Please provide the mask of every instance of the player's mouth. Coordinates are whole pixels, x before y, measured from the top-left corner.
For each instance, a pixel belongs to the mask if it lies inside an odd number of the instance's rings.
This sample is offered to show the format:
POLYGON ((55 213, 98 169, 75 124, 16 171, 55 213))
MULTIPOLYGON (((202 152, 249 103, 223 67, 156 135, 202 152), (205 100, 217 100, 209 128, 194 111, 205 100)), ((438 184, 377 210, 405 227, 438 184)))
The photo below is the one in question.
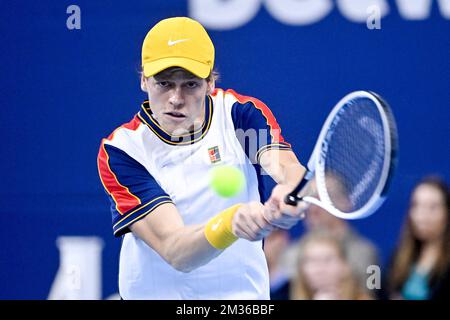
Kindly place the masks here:
POLYGON ((176 121, 181 121, 185 119, 186 117, 187 116, 179 112, 174 111, 172 112, 166 112, 165 115, 172 119, 176 121))

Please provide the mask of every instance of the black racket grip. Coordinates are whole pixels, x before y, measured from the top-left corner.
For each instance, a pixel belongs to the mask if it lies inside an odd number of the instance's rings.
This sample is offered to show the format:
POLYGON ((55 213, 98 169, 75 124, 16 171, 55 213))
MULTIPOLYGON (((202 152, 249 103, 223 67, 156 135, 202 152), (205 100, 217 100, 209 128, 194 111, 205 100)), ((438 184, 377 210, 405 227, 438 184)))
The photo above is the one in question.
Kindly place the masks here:
POLYGON ((298 196, 298 193, 302 190, 309 180, 303 178, 301 181, 292 192, 287 195, 284 200, 285 203, 292 206, 296 206, 298 203, 298 202, 303 198, 298 196))

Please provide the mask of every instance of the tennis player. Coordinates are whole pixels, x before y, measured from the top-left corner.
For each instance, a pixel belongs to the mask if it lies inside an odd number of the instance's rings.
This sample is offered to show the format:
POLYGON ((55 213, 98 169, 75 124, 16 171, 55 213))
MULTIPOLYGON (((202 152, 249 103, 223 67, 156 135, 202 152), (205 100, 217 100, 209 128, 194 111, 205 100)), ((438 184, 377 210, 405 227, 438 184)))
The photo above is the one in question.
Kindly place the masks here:
POLYGON ((147 33, 142 48, 142 71, 141 87, 149 96, 132 120, 118 128, 107 138, 102 140, 98 156, 99 175, 112 204, 113 229, 115 236, 122 238, 119 277, 119 291, 122 299, 269 299, 269 277, 261 240, 275 227, 290 228, 300 220, 304 210, 303 203, 296 207, 284 205, 283 198, 303 177, 305 170, 281 135, 279 125, 268 107, 258 99, 238 94, 232 90, 215 89, 214 46, 205 29, 196 21, 183 17, 161 20, 147 33), (233 165, 245 173, 246 189, 232 198, 221 198, 209 188, 208 171, 216 165, 233 165), (261 182, 263 169, 278 183, 265 205, 261 196, 264 186, 261 182))

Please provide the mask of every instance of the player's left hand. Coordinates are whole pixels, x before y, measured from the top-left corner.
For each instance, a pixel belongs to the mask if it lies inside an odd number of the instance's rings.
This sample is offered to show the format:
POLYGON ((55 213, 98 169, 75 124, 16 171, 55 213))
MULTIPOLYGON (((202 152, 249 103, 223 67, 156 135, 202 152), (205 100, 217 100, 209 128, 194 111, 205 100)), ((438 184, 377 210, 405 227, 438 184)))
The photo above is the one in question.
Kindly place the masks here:
POLYGON ((268 235, 274 228, 264 217, 264 212, 265 208, 262 203, 256 202, 249 202, 241 205, 234 215, 232 222, 232 231, 235 236, 251 241, 257 241, 262 239, 268 235))
POLYGON ((308 208, 308 204, 302 201, 301 201, 295 206, 288 205, 284 202, 284 198, 292 191, 292 187, 285 185, 278 184, 273 190, 271 196, 265 204, 264 216, 267 221, 272 225, 284 229, 289 229, 297 223, 304 218, 306 209, 308 208))

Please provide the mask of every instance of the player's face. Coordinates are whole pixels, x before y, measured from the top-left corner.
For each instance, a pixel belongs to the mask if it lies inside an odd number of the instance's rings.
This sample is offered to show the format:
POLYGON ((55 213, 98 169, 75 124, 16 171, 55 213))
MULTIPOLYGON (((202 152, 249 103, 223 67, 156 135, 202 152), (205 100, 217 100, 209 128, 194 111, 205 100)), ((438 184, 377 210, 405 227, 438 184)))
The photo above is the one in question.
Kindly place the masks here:
POLYGON ((194 129, 201 127, 204 121, 205 105, 205 96, 211 93, 214 89, 214 81, 208 82, 204 79, 199 78, 181 68, 175 68, 166 70, 152 77, 142 79, 142 89, 148 93, 151 108, 153 116, 164 130, 171 134, 182 134, 194 129))
POLYGON ((445 228, 448 222, 447 219, 446 208, 444 204, 444 199, 442 194, 438 189, 430 185, 424 184, 418 187, 417 187, 413 194, 409 213, 411 219, 413 231, 416 237, 423 241, 431 241, 440 239, 443 236, 445 228))

